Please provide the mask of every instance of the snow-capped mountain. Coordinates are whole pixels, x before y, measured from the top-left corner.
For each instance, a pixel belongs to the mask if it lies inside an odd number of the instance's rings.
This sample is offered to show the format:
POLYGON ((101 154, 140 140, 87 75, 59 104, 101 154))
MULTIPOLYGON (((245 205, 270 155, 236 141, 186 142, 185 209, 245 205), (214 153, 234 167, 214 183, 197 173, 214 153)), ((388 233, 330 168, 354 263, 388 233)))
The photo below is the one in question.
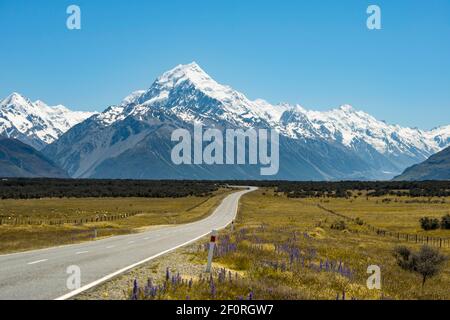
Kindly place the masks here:
POLYGON ((6 98, 0 101, 0 135, 10 138, 15 138, 39 150, 58 139, 61 135, 75 125, 83 121, 94 114, 90 112, 75 112, 68 109, 62 105, 50 106, 39 100, 34 102, 18 93, 13 93, 6 98))
MULTIPOLYGON (((397 172, 406 165, 419 162, 438 152, 450 144, 450 126, 442 127, 429 131, 387 124, 362 111, 359 111, 348 105, 344 105, 337 109, 325 112, 309 111, 297 106, 292 108, 289 117, 284 121, 285 125, 281 130, 286 134, 297 139, 306 137, 336 142, 351 150, 359 153, 363 152, 369 148, 381 155, 393 165, 392 172, 397 172)), ((390 169, 387 173, 391 173, 390 169)))
POLYGON ((215 81, 195 63, 180 65, 159 77, 147 91, 136 91, 119 103, 73 127, 57 141, 45 148, 44 152, 75 177, 122 178, 207 178, 218 179, 261 178, 253 166, 174 166, 170 158, 170 151, 174 144, 170 140, 171 131, 176 128, 192 129, 192 125, 202 123, 205 127, 226 128, 273 128, 280 132, 280 173, 273 179, 322 180, 345 179, 388 179, 402 172, 406 167, 422 161, 450 144, 450 126, 425 131, 386 124, 363 112, 346 105, 327 112, 308 111, 300 106, 284 104, 273 105, 263 100, 249 100, 245 95, 215 81))

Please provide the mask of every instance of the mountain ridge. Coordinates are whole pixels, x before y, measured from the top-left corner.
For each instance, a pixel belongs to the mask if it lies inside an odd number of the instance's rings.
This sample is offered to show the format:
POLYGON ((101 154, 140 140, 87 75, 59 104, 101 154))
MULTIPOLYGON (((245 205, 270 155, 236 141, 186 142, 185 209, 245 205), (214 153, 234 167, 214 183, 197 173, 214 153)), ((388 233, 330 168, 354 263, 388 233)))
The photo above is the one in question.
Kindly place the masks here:
POLYGON ((30 146, 15 139, 0 137, 0 177, 5 178, 18 177, 41 178, 39 177, 56 178, 68 178, 67 174, 44 156, 41 153, 30 146))
POLYGON ((39 151, 47 145, 58 139, 61 135, 75 125, 96 113, 88 112, 72 111, 62 105, 50 106, 41 100, 33 102, 19 93, 14 92, 0 102, 0 135, 17 139, 32 146, 39 151))
POLYGON ((264 128, 277 130, 282 138, 280 142, 281 171, 274 179, 309 179, 313 180, 360 179, 390 179, 399 174, 407 167, 422 161, 450 144, 450 125, 427 131, 388 124, 348 105, 323 112, 307 110, 299 105, 280 104, 273 105, 261 99, 251 100, 241 93, 227 86, 218 83, 195 63, 180 65, 158 77, 148 89, 134 92, 118 104, 107 108, 104 112, 96 114, 71 128, 56 141, 43 149, 44 153, 75 177, 107 177, 111 174, 118 174, 114 167, 120 168, 120 177, 154 178, 155 173, 147 169, 127 167, 125 163, 129 161, 134 163, 136 159, 151 159, 152 165, 167 172, 177 172, 182 175, 210 178, 222 177, 227 172, 234 177, 257 178, 251 167, 229 167, 225 170, 219 167, 214 170, 206 166, 178 167, 170 163, 170 132, 176 128, 185 128, 192 130, 193 124, 201 124, 205 127, 218 128, 264 128), (160 136, 160 145, 153 139, 160 136))
POLYGON ((450 147, 449 147, 431 156, 430 158, 423 162, 415 165, 408 168, 400 175, 394 178, 394 180, 399 181, 413 181, 436 180, 450 180, 450 147))

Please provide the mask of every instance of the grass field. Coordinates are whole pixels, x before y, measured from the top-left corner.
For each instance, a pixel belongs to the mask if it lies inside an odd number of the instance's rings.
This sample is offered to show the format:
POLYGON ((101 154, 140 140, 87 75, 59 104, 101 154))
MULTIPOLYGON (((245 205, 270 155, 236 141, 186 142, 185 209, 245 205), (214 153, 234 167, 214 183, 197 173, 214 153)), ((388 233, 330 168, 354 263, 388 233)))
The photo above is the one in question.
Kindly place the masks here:
POLYGON ((0 253, 7 253, 85 241, 92 240, 94 236, 94 230, 97 230, 97 237, 102 237, 137 232, 151 226, 162 225, 170 225, 186 223, 201 219, 211 213, 214 209, 230 190, 226 189, 221 189, 209 197, 157 198, 60 198, 23 200, 0 200, 0 215, 5 219, 24 221, 39 221, 40 225, 17 224, 19 225, 6 224, 0 225, 0 253), (111 221, 108 217, 126 214, 132 216, 111 221), (68 220, 79 221, 76 223, 53 224, 60 220, 68 220), (88 223, 81 223, 80 220, 90 218, 88 223), (94 222, 100 216, 104 221, 94 222))
MULTIPOLYGON (((237 299, 450 299, 450 261, 446 262, 440 274, 427 280, 423 290, 420 275, 400 269, 393 255, 393 249, 400 244, 416 250, 420 248, 419 244, 400 241, 368 232, 361 232, 364 226, 349 222, 343 231, 330 228, 339 218, 319 208, 320 199, 290 199, 275 193, 270 189, 262 189, 244 196, 241 202, 236 228, 233 232, 229 229, 220 234, 214 262, 215 271, 212 276, 203 274, 197 277, 177 275, 175 265, 170 267, 164 286, 160 287, 150 282, 145 286, 139 285, 129 288, 129 297, 148 299, 237 299), (368 290, 366 283, 368 278, 367 269, 372 264, 381 268, 382 290, 368 290)), ((423 203, 403 197, 403 202, 390 202, 362 197, 354 200, 328 199, 321 203, 338 211, 369 221, 375 226, 395 230, 422 233, 418 225, 418 219, 425 215, 440 217, 450 210, 450 200, 423 203)), ((206 261, 207 248, 206 243, 188 254, 190 263, 204 265, 206 261)), ((435 235, 450 238, 450 230, 431 231, 435 235)), ((450 248, 441 248, 440 252, 450 257, 450 248)))
POLYGON ((443 216, 450 213, 450 199, 440 198, 429 198, 387 197, 371 197, 367 198, 363 196, 361 197, 347 199, 341 198, 330 200, 304 199, 304 202, 308 205, 313 205, 319 203, 325 207, 353 218, 360 218, 366 222, 379 228, 397 232, 400 232, 438 237, 450 237, 450 231, 440 229, 429 231, 425 231, 420 227, 419 219, 426 216, 439 219, 443 216))

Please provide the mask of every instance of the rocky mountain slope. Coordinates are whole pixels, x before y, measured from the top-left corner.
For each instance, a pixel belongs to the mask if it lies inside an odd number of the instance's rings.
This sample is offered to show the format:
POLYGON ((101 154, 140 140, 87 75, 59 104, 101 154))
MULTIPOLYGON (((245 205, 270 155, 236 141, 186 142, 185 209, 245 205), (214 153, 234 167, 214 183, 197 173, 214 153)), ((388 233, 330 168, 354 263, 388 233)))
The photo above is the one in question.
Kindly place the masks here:
POLYGON ((7 177, 41 177, 62 178, 66 178, 69 176, 51 161, 44 157, 41 153, 29 146, 15 139, 0 137, 0 177, 4 178, 7 177))
POLYGON ((395 178, 395 180, 419 181, 428 180, 450 180, 450 147, 432 156, 425 161, 419 164, 413 166, 405 170, 402 175, 395 178))
POLYGON ((180 65, 159 77, 148 90, 134 92, 121 103, 93 116, 70 129, 56 141, 44 149, 45 154, 56 162, 74 177, 119 178, 150 178, 255 179, 328 180, 353 179, 389 179, 399 174, 407 167, 422 161, 450 144, 450 125, 429 131, 390 125, 348 105, 326 112, 309 111, 297 105, 273 105, 263 100, 250 100, 243 94, 214 80, 195 63, 186 65, 180 65), (258 166, 246 165, 174 165, 170 158, 171 150, 174 145, 170 138, 173 130, 183 128, 192 131, 194 124, 201 124, 206 128, 216 128, 222 130, 229 128, 265 128, 277 130, 280 135, 280 170, 276 176, 260 177, 258 166))

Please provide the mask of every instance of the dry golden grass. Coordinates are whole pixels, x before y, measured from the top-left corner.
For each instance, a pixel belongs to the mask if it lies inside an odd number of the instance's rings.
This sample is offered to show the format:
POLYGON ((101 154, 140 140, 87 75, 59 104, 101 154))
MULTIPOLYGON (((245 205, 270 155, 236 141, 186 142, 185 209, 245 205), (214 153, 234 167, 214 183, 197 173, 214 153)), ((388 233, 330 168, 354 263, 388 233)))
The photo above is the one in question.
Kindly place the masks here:
MULTIPOLYGON (((224 267, 233 274, 238 273, 242 280, 238 281, 215 281, 215 296, 211 296, 211 286, 209 282, 194 282, 192 289, 182 284, 170 288, 167 293, 157 297, 161 299, 184 299, 187 295, 192 299, 235 299, 248 296, 251 292, 255 299, 335 299, 344 292, 346 299, 450 299, 450 260, 446 264, 440 274, 428 280, 422 292, 421 277, 417 274, 403 270, 397 264, 392 251, 398 245, 405 245, 414 249, 421 248, 418 244, 399 241, 394 238, 381 237, 373 233, 360 233, 361 226, 351 222, 347 222, 347 228, 341 231, 330 228, 337 217, 317 207, 318 199, 291 199, 275 194, 269 189, 263 189, 246 195, 242 198, 235 231, 226 230, 219 235, 219 246, 226 241, 237 244, 237 249, 215 258, 214 265, 215 269, 224 267), (303 266, 300 262, 289 266, 289 254, 274 249, 281 245, 300 249, 302 256, 309 256, 308 252, 315 252, 303 266), (369 265, 377 265, 381 268, 382 290, 369 290, 366 285, 368 276, 367 269, 369 265), (340 261, 353 272, 350 278, 338 272, 320 271, 316 268, 324 261, 340 261), (278 266, 284 263, 287 267, 282 269, 278 266)), ((424 206, 417 203, 377 204, 375 200, 363 198, 351 201, 330 198, 326 205, 334 209, 369 220, 374 225, 396 231, 420 232, 415 225, 423 209, 427 209, 425 215, 439 216, 448 211, 449 203, 424 206), (399 213, 398 220, 395 213, 399 213)), ((206 252, 192 253, 195 257, 194 262, 204 264, 206 260, 206 252)), ((440 251, 450 257, 450 249, 444 248, 440 251)), ((438 235, 448 235, 447 231, 439 231, 438 235)))
POLYGON ((68 199, 14 200, 0 200, 0 215, 21 218, 27 218, 44 221, 42 225, 0 225, 0 253, 8 253, 92 240, 96 229, 98 237, 117 235, 141 231, 148 227, 160 225, 170 225, 188 223, 201 219, 209 215, 220 202, 231 190, 221 189, 211 197, 159 198, 90 198, 68 199), (128 218, 118 220, 78 224, 49 225, 51 220, 89 218, 99 216, 112 216, 127 213, 138 213, 128 218))
MULTIPOLYGON (((318 208, 318 199, 289 199, 283 196, 276 195, 270 190, 261 190, 245 196, 242 202, 238 223, 246 227, 255 227, 262 223, 267 226, 263 239, 276 242, 282 235, 279 230, 306 232, 314 239, 307 244, 303 239, 299 242, 314 247, 323 260, 341 260, 355 270, 355 280, 347 283, 338 277, 325 273, 306 272, 297 279, 290 279, 297 284, 299 290, 305 290, 309 297, 331 299, 335 298, 339 285, 344 286, 348 296, 360 299, 380 298, 380 293, 366 289, 367 267, 373 263, 382 268, 383 290, 384 296, 396 299, 416 299, 420 298, 441 299, 450 299, 450 260, 441 274, 430 280, 426 285, 424 294, 421 290, 420 276, 403 270, 397 266, 392 254, 393 247, 400 244, 415 248, 420 248, 416 244, 399 241, 395 239, 382 237, 375 235, 333 230, 329 226, 338 218, 318 208)), ((404 203, 413 200, 426 200, 405 198, 400 202, 383 203, 380 199, 361 198, 351 200, 331 199, 323 205, 353 217, 359 217, 375 226, 394 231, 422 233, 418 220, 423 216, 440 217, 450 211, 450 200, 446 199, 446 203, 404 203)), ((432 231, 433 236, 450 237, 450 230, 432 231)), ((350 223, 349 229, 355 231, 362 227, 350 223)), ((444 248, 442 252, 450 257, 450 249, 444 248)))
POLYGON ((325 207, 353 218, 359 217, 366 222, 378 228, 398 232, 436 237, 450 238, 450 230, 441 230, 423 231, 418 220, 423 217, 431 217, 440 219, 443 215, 450 214, 450 198, 420 198, 398 197, 386 197, 376 198, 356 197, 358 198, 345 199, 341 198, 329 200, 305 199, 299 200, 310 206, 319 203, 325 207))

